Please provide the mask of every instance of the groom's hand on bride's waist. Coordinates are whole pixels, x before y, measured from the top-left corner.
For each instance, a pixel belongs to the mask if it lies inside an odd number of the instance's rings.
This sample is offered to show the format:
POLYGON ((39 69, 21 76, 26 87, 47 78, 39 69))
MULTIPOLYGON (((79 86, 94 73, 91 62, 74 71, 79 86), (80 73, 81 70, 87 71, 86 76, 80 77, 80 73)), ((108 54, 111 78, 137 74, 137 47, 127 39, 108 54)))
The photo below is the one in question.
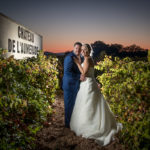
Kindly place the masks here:
POLYGON ((86 79, 85 75, 80 74, 82 75, 80 75, 80 80, 83 81, 87 80, 86 79))

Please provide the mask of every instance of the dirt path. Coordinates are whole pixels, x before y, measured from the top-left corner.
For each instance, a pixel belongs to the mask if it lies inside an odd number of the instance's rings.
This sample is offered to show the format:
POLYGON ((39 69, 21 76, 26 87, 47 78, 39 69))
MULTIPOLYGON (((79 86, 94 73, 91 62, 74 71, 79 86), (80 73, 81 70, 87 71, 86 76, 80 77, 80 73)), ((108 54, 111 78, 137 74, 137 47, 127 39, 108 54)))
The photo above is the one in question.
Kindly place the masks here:
POLYGON ((126 150, 119 142, 118 138, 116 136, 115 140, 108 145, 104 147, 102 147, 95 143, 94 140, 88 139, 83 138, 75 135, 70 129, 64 127, 64 103, 63 98, 57 98, 54 104, 53 105, 55 112, 52 116, 48 118, 48 122, 46 123, 44 128, 37 134, 37 145, 36 150, 126 150))

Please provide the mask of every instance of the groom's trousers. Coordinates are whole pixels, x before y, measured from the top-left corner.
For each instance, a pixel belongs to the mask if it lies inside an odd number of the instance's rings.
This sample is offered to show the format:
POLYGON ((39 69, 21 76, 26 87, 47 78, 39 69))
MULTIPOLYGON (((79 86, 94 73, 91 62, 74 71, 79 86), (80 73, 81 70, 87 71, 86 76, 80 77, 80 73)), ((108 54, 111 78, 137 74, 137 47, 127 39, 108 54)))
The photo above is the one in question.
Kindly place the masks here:
POLYGON ((74 88, 70 90, 64 90, 64 103, 65 107, 64 105, 65 109, 65 125, 66 127, 70 127, 70 123, 71 115, 73 111, 74 106, 76 97, 79 87, 78 88, 79 84, 76 84, 76 86, 74 86, 74 88))

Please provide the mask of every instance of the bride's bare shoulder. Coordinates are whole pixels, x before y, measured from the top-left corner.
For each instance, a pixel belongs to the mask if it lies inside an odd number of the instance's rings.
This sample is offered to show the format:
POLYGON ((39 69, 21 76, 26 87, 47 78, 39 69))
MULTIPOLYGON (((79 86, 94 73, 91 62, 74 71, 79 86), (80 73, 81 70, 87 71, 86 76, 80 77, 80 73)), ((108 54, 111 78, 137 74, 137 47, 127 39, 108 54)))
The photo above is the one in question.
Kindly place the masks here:
POLYGON ((90 66, 94 66, 94 64, 93 59, 89 56, 90 57, 86 57, 85 60, 85 61, 89 63, 90 66))
POLYGON ((91 59, 90 55, 89 57, 85 57, 86 62, 87 61, 90 61, 91 59))

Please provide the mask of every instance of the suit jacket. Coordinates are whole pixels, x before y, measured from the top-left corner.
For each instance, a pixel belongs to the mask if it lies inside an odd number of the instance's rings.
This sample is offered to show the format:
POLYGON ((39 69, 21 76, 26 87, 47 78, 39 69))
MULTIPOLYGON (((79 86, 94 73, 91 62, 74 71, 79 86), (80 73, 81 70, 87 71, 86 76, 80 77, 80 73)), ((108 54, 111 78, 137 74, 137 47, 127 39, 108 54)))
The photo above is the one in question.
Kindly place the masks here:
MULTIPOLYGON (((76 56, 73 51, 71 52, 65 57, 64 62, 64 71, 63 82, 62 86, 63 90, 73 90, 74 87, 79 87, 80 79, 80 74, 81 74, 79 70, 77 65, 75 63, 73 59, 73 57, 77 57, 76 56)), ((83 62, 83 57, 81 57, 81 62, 83 62)))

